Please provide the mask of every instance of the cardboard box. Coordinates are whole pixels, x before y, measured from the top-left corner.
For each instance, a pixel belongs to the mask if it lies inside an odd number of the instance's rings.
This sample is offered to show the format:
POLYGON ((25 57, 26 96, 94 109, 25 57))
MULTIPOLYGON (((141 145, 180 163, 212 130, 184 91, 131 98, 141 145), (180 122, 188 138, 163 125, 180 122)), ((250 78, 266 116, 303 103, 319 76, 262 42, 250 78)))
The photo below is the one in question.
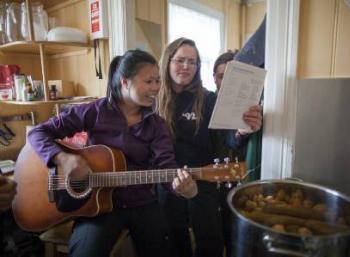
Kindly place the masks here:
POLYGON ((75 84, 71 81, 59 80, 50 80, 49 79, 48 84, 50 90, 51 85, 56 85, 57 93, 57 97, 69 97, 76 96, 74 85, 75 84))

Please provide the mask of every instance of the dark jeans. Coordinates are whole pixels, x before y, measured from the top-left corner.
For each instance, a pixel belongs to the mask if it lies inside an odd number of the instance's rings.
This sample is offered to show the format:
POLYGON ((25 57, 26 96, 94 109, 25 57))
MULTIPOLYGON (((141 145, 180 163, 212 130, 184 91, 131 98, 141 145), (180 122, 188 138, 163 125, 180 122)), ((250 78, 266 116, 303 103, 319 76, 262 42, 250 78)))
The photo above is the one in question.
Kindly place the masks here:
POLYGON ((216 184, 204 182, 197 182, 199 191, 197 196, 189 200, 182 198, 176 196, 159 186, 159 195, 161 204, 164 208, 175 243, 176 248, 180 257, 188 257, 193 256, 192 253, 188 228, 188 224, 192 227, 194 234, 196 247, 194 256, 199 257, 222 257, 224 244, 221 218, 219 193, 216 188, 216 184))
POLYGON ((128 228, 135 245, 139 257, 156 257, 173 256, 174 251, 171 247, 164 215, 158 203, 156 202, 147 205, 133 208, 121 209, 116 209, 109 213, 92 218, 81 218, 77 219, 70 239, 69 246, 70 256, 77 257, 108 257, 118 237, 124 228, 128 228))
POLYGON ((226 251, 226 257, 231 257, 232 253, 232 240, 233 219, 233 214, 229 207, 227 200, 227 196, 230 191, 233 188, 226 188, 224 184, 222 184, 218 190, 220 195, 220 201, 222 216, 222 225, 223 229, 224 243, 226 251))

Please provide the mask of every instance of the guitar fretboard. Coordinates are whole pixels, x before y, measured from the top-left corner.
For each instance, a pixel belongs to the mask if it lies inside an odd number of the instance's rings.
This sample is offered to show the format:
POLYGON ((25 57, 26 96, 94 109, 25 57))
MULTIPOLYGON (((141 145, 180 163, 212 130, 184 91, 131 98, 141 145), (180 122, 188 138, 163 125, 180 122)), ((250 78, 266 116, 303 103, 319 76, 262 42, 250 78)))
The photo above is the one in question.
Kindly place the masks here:
MULTIPOLYGON (((146 184, 160 183, 171 182, 177 175, 176 169, 164 169, 160 170, 143 170, 135 171, 115 172, 111 172, 93 173, 89 175, 89 185, 92 187, 111 187, 131 185, 146 184)), ((192 168, 187 170, 192 176, 192 178, 197 179, 201 179, 201 168, 192 168)))

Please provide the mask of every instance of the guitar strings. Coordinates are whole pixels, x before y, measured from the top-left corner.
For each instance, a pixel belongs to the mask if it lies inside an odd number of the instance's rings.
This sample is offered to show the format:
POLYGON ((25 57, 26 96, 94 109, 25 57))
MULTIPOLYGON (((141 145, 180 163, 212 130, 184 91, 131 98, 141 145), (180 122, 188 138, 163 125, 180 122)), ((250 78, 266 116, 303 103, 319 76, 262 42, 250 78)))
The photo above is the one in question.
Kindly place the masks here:
MULTIPOLYGON (((120 185, 127 184, 129 184, 125 182, 134 180, 136 182, 136 180, 139 176, 139 180, 140 179, 148 176, 143 174, 129 174, 125 171, 122 175, 120 171, 118 175, 118 173, 109 174, 104 177, 97 178, 97 180, 102 180, 102 181, 110 178, 114 179, 118 178, 117 179, 121 180, 121 181, 120 185), (125 178, 126 174, 129 177, 125 178)), ((55 190, 60 189, 66 189, 67 185, 66 176, 60 175, 55 175, 50 177, 50 179, 49 186, 54 187, 55 190)), ((71 180, 69 183, 70 187, 74 189, 78 189, 85 188, 89 185, 89 181, 87 180, 80 181, 76 181, 71 180)), ((152 175, 152 176, 155 175, 166 177, 171 175, 172 176, 177 175, 176 171, 169 171, 165 174, 164 175, 164 171, 154 171, 152 175)), ((159 181, 162 182, 167 182, 165 181, 159 181)), ((94 178, 94 176, 91 177, 94 178)))

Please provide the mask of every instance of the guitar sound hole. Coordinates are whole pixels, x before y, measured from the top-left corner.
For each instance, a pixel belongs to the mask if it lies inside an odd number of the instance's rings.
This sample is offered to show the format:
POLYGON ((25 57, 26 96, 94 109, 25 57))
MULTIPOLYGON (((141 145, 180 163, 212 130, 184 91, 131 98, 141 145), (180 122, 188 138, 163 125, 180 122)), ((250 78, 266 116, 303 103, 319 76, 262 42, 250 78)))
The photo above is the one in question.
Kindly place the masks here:
POLYGON ((72 191, 76 193, 81 193, 87 190, 89 187, 88 179, 84 180, 70 180, 69 182, 69 186, 72 191))

